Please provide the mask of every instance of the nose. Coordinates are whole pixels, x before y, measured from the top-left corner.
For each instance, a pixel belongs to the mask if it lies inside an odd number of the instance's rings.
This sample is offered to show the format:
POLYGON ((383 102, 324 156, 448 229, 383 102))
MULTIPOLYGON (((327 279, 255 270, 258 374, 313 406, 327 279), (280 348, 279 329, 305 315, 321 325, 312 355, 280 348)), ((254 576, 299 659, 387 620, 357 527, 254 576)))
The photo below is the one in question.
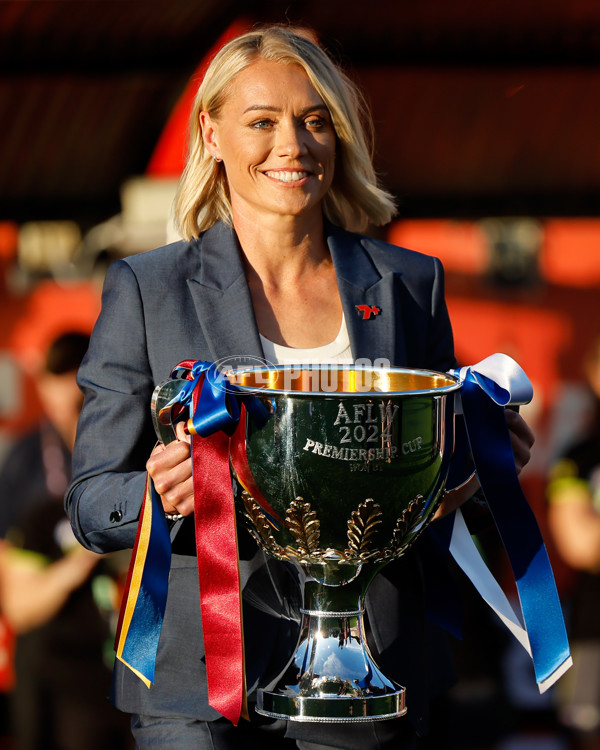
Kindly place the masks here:
POLYGON ((297 123, 287 119, 280 121, 277 129, 276 150, 279 156, 297 157, 307 152, 307 134, 304 128, 297 123))

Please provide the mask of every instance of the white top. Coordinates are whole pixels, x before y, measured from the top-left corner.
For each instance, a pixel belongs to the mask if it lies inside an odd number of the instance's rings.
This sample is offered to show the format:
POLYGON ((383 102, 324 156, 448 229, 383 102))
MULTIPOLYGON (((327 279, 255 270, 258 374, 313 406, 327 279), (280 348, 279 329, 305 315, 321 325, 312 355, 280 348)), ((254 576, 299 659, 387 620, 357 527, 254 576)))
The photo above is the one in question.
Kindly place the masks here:
POLYGON ((259 334, 265 357, 268 363, 276 365, 297 364, 352 364, 353 360, 348 332, 344 315, 342 315, 341 327, 337 336, 332 342, 323 346, 308 349, 294 348, 276 344, 259 334))

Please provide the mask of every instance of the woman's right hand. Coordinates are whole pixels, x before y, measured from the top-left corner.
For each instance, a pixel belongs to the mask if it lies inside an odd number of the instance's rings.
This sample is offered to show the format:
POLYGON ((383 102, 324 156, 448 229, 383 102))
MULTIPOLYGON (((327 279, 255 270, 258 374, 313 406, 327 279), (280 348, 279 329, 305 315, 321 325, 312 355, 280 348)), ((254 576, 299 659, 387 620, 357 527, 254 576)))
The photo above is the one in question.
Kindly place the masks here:
POLYGON ((185 516, 190 515, 194 509, 194 501, 192 471, 192 464, 190 450, 190 438, 184 431, 182 423, 177 423, 176 428, 177 440, 173 441, 167 445, 159 444, 153 450, 146 464, 146 468, 162 501, 165 513, 172 514, 178 513, 185 516))

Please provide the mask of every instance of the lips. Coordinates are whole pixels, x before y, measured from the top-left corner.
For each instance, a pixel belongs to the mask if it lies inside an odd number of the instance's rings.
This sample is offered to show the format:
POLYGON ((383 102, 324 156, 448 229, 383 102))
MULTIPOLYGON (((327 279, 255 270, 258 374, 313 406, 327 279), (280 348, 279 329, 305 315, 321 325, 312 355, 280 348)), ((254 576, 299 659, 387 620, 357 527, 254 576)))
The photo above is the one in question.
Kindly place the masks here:
POLYGON ((309 176, 309 172, 300 170, 296 171, 279 171, 271 170, 263 173, 270 178, 283 182, 293 182, 301 180, 309 176))

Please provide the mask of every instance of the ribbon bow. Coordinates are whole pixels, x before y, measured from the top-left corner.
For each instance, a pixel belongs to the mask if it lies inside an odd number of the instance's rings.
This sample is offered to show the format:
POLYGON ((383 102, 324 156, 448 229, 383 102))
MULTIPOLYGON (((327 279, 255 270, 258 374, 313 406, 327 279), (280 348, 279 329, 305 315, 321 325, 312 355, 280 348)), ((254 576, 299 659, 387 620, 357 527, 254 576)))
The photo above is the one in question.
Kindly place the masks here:
POLYGON ((214 363, 202 361, 181 362, 173 371, 171 375, 173 379, 184 378, 187 380, 179 392, 161 411, 167 412, 172 425, 184 414, 188 415, 193 405, 193 412, 186 422, 186 432, 193 436, 198 435, 205 438, 219 431, 230 435, 238 424, 240 413, 238 399, 241 393, 217 367, 214 363))

